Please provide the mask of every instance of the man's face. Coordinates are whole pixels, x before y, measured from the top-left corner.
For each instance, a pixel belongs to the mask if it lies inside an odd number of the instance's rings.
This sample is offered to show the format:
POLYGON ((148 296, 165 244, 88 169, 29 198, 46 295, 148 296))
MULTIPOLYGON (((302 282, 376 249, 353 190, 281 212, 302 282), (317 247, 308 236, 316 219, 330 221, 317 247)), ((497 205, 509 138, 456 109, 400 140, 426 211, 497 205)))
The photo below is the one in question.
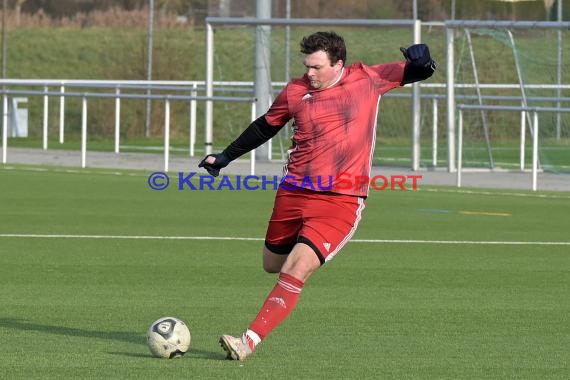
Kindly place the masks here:
POLYGON ((321 50, 310 54, 305 55, 303 64, 305 65, 307 75, 310 81, 310 85, 315 89, 323 89, 328 87, 337 80, 343 66, 342 60, 337 61, 333 66, 327 54, 327 53, 321 50))

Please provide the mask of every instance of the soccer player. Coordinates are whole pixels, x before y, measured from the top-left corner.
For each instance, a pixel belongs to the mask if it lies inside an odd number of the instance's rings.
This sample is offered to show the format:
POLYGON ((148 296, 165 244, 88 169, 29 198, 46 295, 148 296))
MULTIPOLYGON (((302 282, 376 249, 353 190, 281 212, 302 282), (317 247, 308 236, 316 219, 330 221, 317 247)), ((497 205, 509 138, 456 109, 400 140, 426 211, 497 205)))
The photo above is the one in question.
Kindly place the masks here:
POLYGON ((274 209, 269 221, 263 251, 263 268, 267 273, 280 273, 276 283, 256 316, 240 338, 224 334, 219 340, 229 359, 246 360, 262 340, 293 311, 304 285, 313 272, 335 257, 354 234, 361 217, 368 191, 368 183, 353 180, 370 176, 380 98, 388 91, 406 84, 426 79, 434 73, 436 67, 426 44, 417 44, 401 50, 406 60, 369 66, 359 62, 346 66, 346 47, 343 38, 334 32, 318 32, 303 38, 300 44, 304 59, 306 74, 301 78, 291 80, 279 94, 267 112, 249 125, 245 131, 221 153, 208 155, 198 164, 215 177, 233 160, 263 144, 277 134, 290 119, 294 119, 292 143, 284 169, 283 181, 276 194, 274 209))

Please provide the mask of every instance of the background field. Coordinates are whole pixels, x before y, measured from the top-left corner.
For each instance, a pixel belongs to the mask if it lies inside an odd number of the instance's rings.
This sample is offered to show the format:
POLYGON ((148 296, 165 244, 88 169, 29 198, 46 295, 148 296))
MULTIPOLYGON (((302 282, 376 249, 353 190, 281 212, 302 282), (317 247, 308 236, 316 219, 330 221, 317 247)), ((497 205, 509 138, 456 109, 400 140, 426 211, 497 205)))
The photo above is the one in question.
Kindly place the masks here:
MULTIPOLYGON (((9 31, 9 54, 8 77, 15 79, 77 79, 140 80, 146 78, 146 30, 120 28, 22 27, 9 31)), ((205 76, 205 31, 200 28, 160 28, 155 32, 153 80, 203 80, 205 76)), ((390 92, 381 102, 375 164, 411 165, 411 103, 409 98, 392 96, 409 94, 410 88, 390 92)), ((253 81, 255 34, 252 27, 217 27, 215 35, 215 63, 214 80, 219 81, 253 81)), ((398 47, 410 45, 412 38, 411 28, 383 27, 371 28, 337 27, 337 31, 345 37, 348 48, 348 62, 360 61, 370 64, 403 59, 398 47)), ((553 84, 557 82, 557 35, 556 31, 514 30, 524 84, 553 84)), ((513 52, 504 30, 485 30, 472 31, 473 48, 480 83, 518 83, 513 52)), ((145 137, 146 102, 138 100, 123 100, 121 104, 121 143, 124 150, 161 149, 164 123, 164 105, 162 101, 153 101, 149 138, 145 137)), ((540 160, 544 170, 570 173, 570 114, 561 114, 560 139, 556 137, 556 114, 540 113, 540 160)), ((490 111, 486 113, 496 167, 512 169, 518 166, 519 131, 520 115, 514 112, 490 111)), ((292 27, 289 57, 285 53, 286 34, 283 27, 273 27, 271 37, 271 54, 268 58, 272 82, 286 81, 285 65, 288 59, 291 78, 302 75, 304 70, 297 44, 303 36, 315 31, 316 27, 292 27)), ((214 106, 214 149, 221 150, 250 124, 250 104, 216 102, 214 106)), ((90 99, 88 109, 89 149, 112 151, 114 147, 114 99, 90 99)), ((51 148, 74 149, 80 144, 81 102, 78 97, 66 100, 65 123, 66 144, 55 143, 59 132, 59 99, 51 97, 48 124, 51 148)), ((480 111, 465 112, 465 165, 489 168, 480 111)), ((438 63, 438 71, 426 83, 444 83, 446 70, 445 33, 443 27, 430 27, 422 29, 422 40, 429 45, 432 55, 438 63)), ((28 105, 29 115, 29 139, 10 139, 10 146, 40 147, 42 143, 43 117, 43 96, 30 96, 28 105)), ((187 102, 176 101, 172 103, 171 138, 173 148, 188 152, 189 128, 189 107, 187 102)), ((422 148, 421 167, 432 167, 432 99, 422 100, 421 141, 422 148)), ((474 76, 465 36, 461 30, 456 35, 456 79, 458 83, 474 83, 474 76)), ((439 101, 438 166, 446 166, 447 134, 445 124, 446 104, 442 97, 439 101)), ((290 144, 291 131, 283 131, 274 140, 274 155, 281 160, 290 144)), ((203 150, 204 104, 199 102, 197 110, 197 153, 203 150)), ((483 96, 520 96, 520 90, 484 89, 483 96)), ((553 90, 526 90, 529 97, 551 97, 559 95, 553 90)), ((562 83, 570 83, 570 67, 565 59, 562 68, 562 83)), ((520 101, 484 100, 487 105, 520 105, 520 101)), ((445 95, 445 88, 422 89, 424 95, 445 95)), ((531 106, 556 107, 555 101, 528 101, 531 106)), ((217 91, 216 95, 245 97, 248 92, 217 91)), ((457 96, 476 96, 475 89, 457 89, 457 96)), ((570 50, 570 36, 564 31, 562 51, 570 50)), ((78 92, 115 91, 75 88, 78 92)), ((476 103, 472 99, 458 99, 458 103, 476 103)), ((527 148, 530 149, 530 133, 527 133, 527 148)), ((565 89, 560 95, 569 99, 565 89)))
POLYGON ((177 191, 174 186, 164 191, 150 191, 145 172, 72 171, 18 167, 0 169, 0 368, 1 379, 27 378, 275 378, 466 379, 470 378, 567 379, 570 375, 570 264, 567 215, 568 193, 490 192, 467 192, 421 186, 419 191, 377 191, 371 193, 359 231, 341 254, 309 280, 296 311, 264 343, 254 357, 244 364, 226 360, 216 341, 221 333, 238 333, 251 321, 276 278, 261 271, 260 252, 274 191, 177 191), (145 331, 152 321, 163 315, 175 315, 187 321, 193 332, 191 351, 182 359, 170 361, 151 358, 145 345, 145 331))

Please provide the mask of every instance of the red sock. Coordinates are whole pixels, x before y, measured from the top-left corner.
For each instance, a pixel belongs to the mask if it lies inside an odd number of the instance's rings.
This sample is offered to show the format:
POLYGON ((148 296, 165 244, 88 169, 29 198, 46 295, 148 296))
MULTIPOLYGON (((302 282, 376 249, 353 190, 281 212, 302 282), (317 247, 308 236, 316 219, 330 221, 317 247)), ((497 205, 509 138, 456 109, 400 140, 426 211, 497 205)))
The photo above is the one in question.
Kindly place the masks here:
POLYGON ((303 287, 304 283, 300 280, 290 275, 284 273, 280 273, 277 283, 266 299, 257 316, 251 324, 249 329, 257 333, 262 340, 278 325, 292 312, 296 305, 303 287))

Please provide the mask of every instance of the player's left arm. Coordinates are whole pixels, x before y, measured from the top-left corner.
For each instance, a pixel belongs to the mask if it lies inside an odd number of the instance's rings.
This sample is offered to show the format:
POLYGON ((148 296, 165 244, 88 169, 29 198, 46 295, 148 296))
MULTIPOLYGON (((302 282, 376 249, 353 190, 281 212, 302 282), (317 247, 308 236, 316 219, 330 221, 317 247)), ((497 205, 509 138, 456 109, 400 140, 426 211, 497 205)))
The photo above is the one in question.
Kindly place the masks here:
POLYGON ((401 86, 426 79, 432 76, 435 71, 437 66, 435 61, 431 57, 428 46, 425 44, 414 44, 407 48, 400 48, 406 60, 406 64, 404 70, 403 78, 401 82, 401 86))

